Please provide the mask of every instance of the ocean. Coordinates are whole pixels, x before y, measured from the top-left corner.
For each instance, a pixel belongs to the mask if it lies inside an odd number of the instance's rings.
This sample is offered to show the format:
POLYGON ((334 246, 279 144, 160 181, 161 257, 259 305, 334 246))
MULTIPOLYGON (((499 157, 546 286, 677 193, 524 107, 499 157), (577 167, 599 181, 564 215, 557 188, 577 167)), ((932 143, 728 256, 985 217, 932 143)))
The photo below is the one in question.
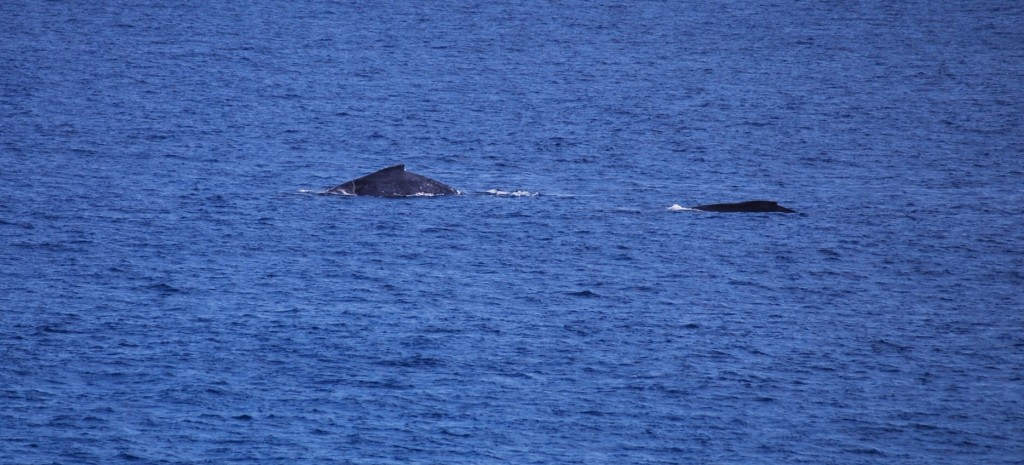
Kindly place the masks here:
POLYGON ((870 464, 1024 464, 1024 27, 1024 5, 1016 1, 679 1, 371 2, 312 0, 291 2, 11 1, 0 3, 0 371, 0 463, 7 464, 870 464), (463 195, 396 199, 322 195, 328 188, 396 163, 455 187, 463 195), (668 207, 772 199, 798 213, 711 213, 668 207))

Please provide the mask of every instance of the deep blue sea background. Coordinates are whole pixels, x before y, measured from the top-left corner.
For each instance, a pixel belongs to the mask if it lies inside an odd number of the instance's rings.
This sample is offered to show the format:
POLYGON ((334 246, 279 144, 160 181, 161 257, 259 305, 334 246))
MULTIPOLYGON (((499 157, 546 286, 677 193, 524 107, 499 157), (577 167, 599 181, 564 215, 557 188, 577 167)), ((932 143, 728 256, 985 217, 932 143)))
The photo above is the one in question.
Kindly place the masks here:
POLYGON ((1020 1, 759 1, 293 2, 5 1, 0 7, 0 464, 224 463, 447 464, 1024 464, 1024 5, 1020 1), (463 190, 459 197, 391 199, 316 195, 333 185, 397 163, 463 190), (667 206, 759 199, 776 199, 800 214, 724 214, 667 210, 667 206), (538 193, 520 197, 486 194, 489 190, 538 193))

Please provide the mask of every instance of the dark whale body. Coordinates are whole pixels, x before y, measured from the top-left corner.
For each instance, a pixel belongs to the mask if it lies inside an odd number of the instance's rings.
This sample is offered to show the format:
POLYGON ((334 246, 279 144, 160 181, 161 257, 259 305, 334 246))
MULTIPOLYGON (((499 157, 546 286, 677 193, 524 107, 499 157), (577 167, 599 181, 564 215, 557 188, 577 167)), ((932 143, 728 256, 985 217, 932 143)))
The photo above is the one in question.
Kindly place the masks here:
POLYGON ((431 196, 442 195, 457 195, 459 191, 438 181, 405 170, 405 165, 399 165, 385 168, 373 173, 344 183, 332 188, 324 193, 329 194, 386 197, 431 196))
POLYGON ((781 206, 775 201, 756 200, 736 203, 727 203, 703 205, 692 207, 693 209, 714 212, 745 212, 762 213, 769 212, 794 213, 795 211, 781 206))

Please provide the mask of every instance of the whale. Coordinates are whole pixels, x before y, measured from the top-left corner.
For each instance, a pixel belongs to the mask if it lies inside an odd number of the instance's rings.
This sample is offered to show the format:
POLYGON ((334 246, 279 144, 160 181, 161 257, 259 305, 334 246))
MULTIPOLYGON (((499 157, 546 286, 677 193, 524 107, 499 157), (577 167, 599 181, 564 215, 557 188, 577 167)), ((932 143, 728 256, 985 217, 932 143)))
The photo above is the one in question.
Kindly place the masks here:
POLYGON ((348 181, 327 190, 324 194, 388 197, 392 198, 397 197, 456 195, 461 194, 458 190, 433 179, 406 170, 404 163, 385 168, 359 178, 348 181))
POLYGON ((696 210, 712 212, 736 212, 759 213, 770 213, 774 212, 783 213, 794 213, 796 211, 779 205, 776 201, 758 200, 753 200, 736 203, 727 203, 711 204, 695 206, 690 208, 696 210))

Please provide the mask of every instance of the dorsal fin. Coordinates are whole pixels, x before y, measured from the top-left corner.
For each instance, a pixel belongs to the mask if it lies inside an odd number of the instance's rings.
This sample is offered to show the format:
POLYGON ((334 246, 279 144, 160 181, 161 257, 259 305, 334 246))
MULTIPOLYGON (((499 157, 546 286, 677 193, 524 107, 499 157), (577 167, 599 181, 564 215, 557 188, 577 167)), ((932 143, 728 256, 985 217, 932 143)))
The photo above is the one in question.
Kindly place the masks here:
POLYGON ((393 171, 405 171, 405 165, 403 164, 400 164, 393 166, 379 170, 378 172, 393 171))

